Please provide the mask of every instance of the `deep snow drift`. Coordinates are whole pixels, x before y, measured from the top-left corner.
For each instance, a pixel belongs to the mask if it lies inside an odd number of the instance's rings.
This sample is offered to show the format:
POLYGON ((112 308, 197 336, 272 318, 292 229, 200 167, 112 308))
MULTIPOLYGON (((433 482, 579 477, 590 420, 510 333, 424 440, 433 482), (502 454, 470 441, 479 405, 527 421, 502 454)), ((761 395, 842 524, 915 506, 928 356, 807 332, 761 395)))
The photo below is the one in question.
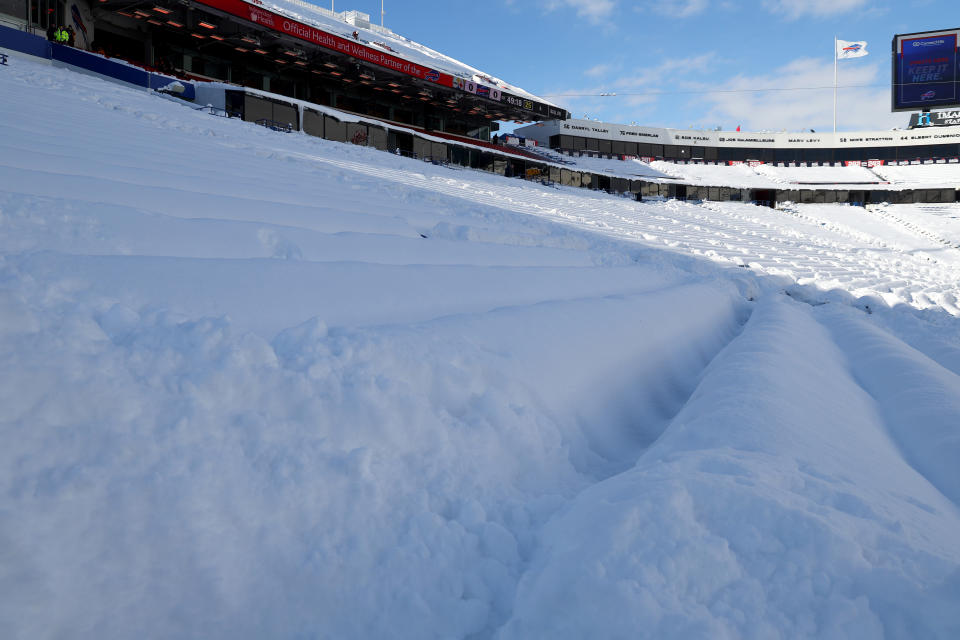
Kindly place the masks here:
POLYGON ((0 73, 0 635, 6 638, 742 638, 953 638, 960 634, 960 357, 958 207, 812 207, 776 211, 740 204, 647 203, 448 168, 213 117, 166 99, 15 58, 0 73))

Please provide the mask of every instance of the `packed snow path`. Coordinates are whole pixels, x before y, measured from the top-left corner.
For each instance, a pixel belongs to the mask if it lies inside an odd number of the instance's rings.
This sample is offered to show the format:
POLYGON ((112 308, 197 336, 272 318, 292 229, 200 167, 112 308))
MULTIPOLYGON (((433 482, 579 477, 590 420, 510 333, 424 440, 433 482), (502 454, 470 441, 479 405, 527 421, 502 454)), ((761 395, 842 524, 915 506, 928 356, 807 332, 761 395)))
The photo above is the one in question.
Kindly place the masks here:
POLYGON ((740 204, 641 203, 581 190, 554 189, 213 118, 173 101, 16 58, 0 72, 0 491, 0 636, 7 638, 637 638, 955 638, 960 630, 960 472, 960 320, 957 314, 958 208, 888 207, 869 210, 823 205, 776 211, 740 204))

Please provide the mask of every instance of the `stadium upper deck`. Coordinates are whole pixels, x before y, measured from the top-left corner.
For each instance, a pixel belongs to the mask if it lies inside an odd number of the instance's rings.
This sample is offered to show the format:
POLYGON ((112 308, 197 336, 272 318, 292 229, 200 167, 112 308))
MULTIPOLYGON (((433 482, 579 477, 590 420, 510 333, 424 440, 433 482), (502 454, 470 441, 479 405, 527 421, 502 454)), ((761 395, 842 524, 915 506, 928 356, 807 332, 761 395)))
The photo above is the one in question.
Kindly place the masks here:
POLYGON ((225 81, 376 118, 485 140, 498 128, 496 122, 508 120, 526 122, 569 117, 565 110, 504 81, 369 22, 369 15, 354 11, 336 13, 296 0, 25 0, 0 0, 0 12, 41 32, 51 23, 74 25, 77 32, 76 46, 189 78, 225 81))

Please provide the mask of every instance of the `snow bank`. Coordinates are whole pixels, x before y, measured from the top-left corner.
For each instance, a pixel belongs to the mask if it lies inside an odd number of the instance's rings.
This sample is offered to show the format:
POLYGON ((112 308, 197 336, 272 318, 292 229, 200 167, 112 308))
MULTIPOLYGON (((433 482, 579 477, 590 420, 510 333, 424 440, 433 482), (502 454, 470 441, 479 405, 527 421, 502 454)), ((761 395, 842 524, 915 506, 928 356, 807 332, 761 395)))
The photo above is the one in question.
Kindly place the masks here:
POLYGON ((514 612, 502 638, 584 637, 601 627, 608 638, 645 636, 661 638, 949 637, 958 629, 951 605, 960 594, 960 556, 954 540, 959 522, 956 506, 905 462, 891 441, 873 399, 858 386, 843 356, 805 306, 774 298, 759 304, 740 338, 712 362, 700 386, 657 443, 641 456, 635 468, 588 488, 544 528, 534 565, 521 582, 514 612))
POLYGON ((0 76, 0 157, 0 626, 5 637, 405 638, 672 637, 954 637, 960 628, 956 440, 960 329, 952 208, 887 207, 853 214, 844 206, 777 211, 741 204, 648 203, 449 168, 206 115, 166 99, 17 59, 0 76))

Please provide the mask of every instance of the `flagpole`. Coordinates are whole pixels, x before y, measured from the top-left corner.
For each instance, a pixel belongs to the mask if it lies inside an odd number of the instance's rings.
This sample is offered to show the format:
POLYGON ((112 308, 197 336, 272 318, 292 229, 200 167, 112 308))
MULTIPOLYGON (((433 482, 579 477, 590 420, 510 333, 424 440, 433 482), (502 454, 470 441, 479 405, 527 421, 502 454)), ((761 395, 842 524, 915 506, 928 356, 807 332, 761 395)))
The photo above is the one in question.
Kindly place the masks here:
POLYGON ((838 58, 837 45, 838 39, 835 35, 835 41, 833 51, 834 65, 835 69, 834 78, 834 94, 833 117, 833 125, 834 135, 837 131, 837 99, 838 77, 838 58))

